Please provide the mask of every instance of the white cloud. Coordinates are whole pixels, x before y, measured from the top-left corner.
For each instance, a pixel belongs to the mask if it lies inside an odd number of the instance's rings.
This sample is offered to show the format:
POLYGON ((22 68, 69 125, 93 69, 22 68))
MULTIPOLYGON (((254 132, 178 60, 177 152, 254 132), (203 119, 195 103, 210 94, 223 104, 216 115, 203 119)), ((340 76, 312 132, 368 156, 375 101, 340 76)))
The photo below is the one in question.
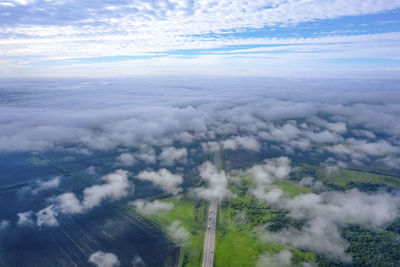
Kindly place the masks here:
POLYGON ((209 200, 213 199, 217 199, 220 201, 225 198, 233 195, 228 188, 228 177, 224 170, 219 170, 210 162, 206 162, 199 167, 200 173, 201 178, 207 181, 207 187, 199 187, 192 190, 193 194, 198 197, 209 200))
POLYGON ((264 161, 265 163, 260 165, 256 165, 249 170, 250 173, 253 174, 255 181, 258 185, 266 185, 271 184, 274 180, 279 179, 285 179, 289 174, 291 170, 290 161, 289 157, 280 157, 278 158, 268 159, 264 161))
POLYGON ((102 177, 102 180, 107 183, 93 185, 84 189, 83 194, 83 200, 80 202, 78 198, 73 193, 69 192, 60 195, 55 198, 55 210, 62 212, 60 213, 69 214, 80 213, 91 209, 99 205, 100 205, 101 201, 106 198, 119 199, 128 195, 133 188, 133 185, 128 181, 129 172, 124 170, 117 170, 102 177))
POLYGON ((73 193, 65 193, 56 197, 56 205, 58 210, 63 213, 66 214, 72 214, 79 213, 83 212, 84 208, 84 207, 73 193))
MULTIPOLYGON (((333 51, 343 58, 347 55, 356 56, 360 54, 370 55, 373 50, 375 56, 380 55, 392 57, 397 54, 395 44, 388 44, 387 39, 380 38, 380 47, 369 40, 369 44, 363 44, 360 49, 355 49, 354 43, 343 43, 331 42, 325 46, 311 47, 308 38, 286 38, 282 40, 278 38, 224 38, 202 37, 203 34, 235 33, 249 30, 259 30, 266 26, 273 28, 296 25, 305 22, 383 12, 400 7, 400 1, 365 0, 361 6, 358 0, 341 1, 335 0, 327 2, 322 0, 304 1, 299 0, 289 1, 246 1, 242 0, 233 2, 226 0, 214 2, 210 0, 192 2, 188 0, 176 2, 158 1, 150 3, 144 0, 118 4, 111 6, 104 3, 94 6, 88 3, 80 2, 81 7, 75 16, 63 16, 64 12, 77 5, 76 1, 55 2, 51 1, 46 2, 40 1, 41 7, 36 9, 34 4, 29 6, 33 11, 32 16, 39 16, 36 10, 45 7, 56 12, 59 16, 45 16, 40 12, 42 23, 35 23, 35 18, 28 19, 18 15, 18 10, 14 6, 32 4, 34 0, 10 0, 3 3, 4 7, 11 6, 9 12, 17 12, 12 14, 13 19, 0 28, 5 37, 0 43, 0 49, 8 66, 12 67, 12 72, 17 73, 22 69, 27 75, 31 71, 38 73, 40 62, 33 70, 27 63, 44 61, 106 56, 150 56, 154 53, 180 49, 193 49, 218 48, 233 45, 303 43, 305 47, 290 47, 296 53, 291 53, 292 59, 294 54, 307 62, 307 57, 312 57, 320 53, 319 58, 327 59, 320 54, 326 55, 327 50, 333 51), (370 49, 371 45, 376 45, 376 50, 370 49)), ((247 67, 253 66, 252 73, 259 69, 260 60, 265 62, 265 57, 269 58, 268 64, 276 67, 287 59, 287 55, 283 54, 259 53, 257 57, 247 54, 240 55, 248 59, 239 61, 247 67), (271 64, 270 59, 279 57, 275 64, 271 64)), ((220 63, 229 59, 214 55, 205 60, 212 66, 227 66, 220 63)), ((130 71, 134 72, 137 62, 144 68, 148 61, 142 59, 131 63, 130 71)), ((168 57, 169 63, 165 71, 175 67, 176 58, 168 57)), ((44 64, 41 69, 50 68, 61 73, 65 68, 60 69, 50 64, 44 64)), ((128 69, 120 69, 122 65, 113 63, 115 71, 124 72, 128 69)), ((64 61, 64 67, 77 61, 64 61)), ((288 47, 269 48, 284 51, 288 47)), ((86 68, 80 68, 73 73, 76 75, 86 68)), ((354 35, 353 39, 367 38, 354 35)), ((184 70, 189 71, 184 65, 178 64, 184 70)), ((200 64, 201 56, 195 59, 200 64)), ((157 64, 160 70, 161 59, 157 64)), ((312 42, 318 42, 317 36, 312 42)), ((212 73, 219 68, 213 68, 212 73)), ((343 38, 339 34, 337 38, 343 38)), ((329 34, 327 39, 332 38, 329 34)))
MULTIPOLYGON (((367 194, 354 189, 342 192, 336 191, 329 191, 318 194, 314 193, 301 194, 293 198, 288 198, 281 189, 273 185, 274 180, 287 178, 291 168, 289 158, 282 157, 268 160, 264 165, 256 165, 248 170, 255 183, 250 190, 259 200, 264 201, 289 211, 289 215, 297 219, 305 220, 305 224, 301 230, 293 228, 285 229, 275 233, 267 231, 261 239, 280 242, 297 248, 308 249, 334 259, 339 259, 345 262, 351 262, 352 258, 345 252, 349 244, 341 237, 340 228, 349 223, 365 225, 372 227, 379 227, 397 218, 400 207, 400 195, 396 195, 382 192, 367 194)), ((299 184, 309 186, 317 190, 325 190, 325 185, 311 177, 304 177, 299 184)))
POLYGON ((131 166, 135 164, 136 162, 135 156, 130 153, 122 153, 121 155, 116 158, 120 163, 126 166, 131 166))
POLYGON ((356 188, 343 192, 332 191, 319 194, 310 193, 297 196, 292 199, 280 198, 280 200, 272 202, 282 208, 289 210, 292 217, 306 220, 305 226, 300 230, 290 228, 276 233, 267 232, 263 237, 264 239, 278 241, 299 248, 309 249, 335 259, 339 259, 345 262, 351 262, 351 256, 345 253, 348 244, 341 236, 339 228, 349 223, 365 225, 373 227, 381 226, 393 220, 397 217, 400 206, 400 196, 386 193, 367 194, 359 192, 356 188))
POLYGON ((120 262, 118 258, 115 254, 111 253, 101 252, 103 251, 98 251, 90 255, 89 262, 97 266, 98 267, 116 267, 120 266, 120 262))
POLYGON ((232 150, 243 149, 255 151, 259 151, 260 145, 257 140, 251 137, 247 136, 236 136, 229 139, 225 140, 221 142, 224 149, 230 149, 232 150))
POLYGON ((185 242, 189 240, 190 234, 185 227, 183 227, 179 221, 175 221, 171 223, 171 224, 167 229, 169 233, 172 237, 180 242, 185 242))
POLYGON ((209 141, 210 142, 201 143, 202 149, 205 153, 213 153, 221 150, 220 143, 218 142, 213 141, 209 141))
POLYGON ((186 161, 187 153, 188 155, 186 148, 180 148, 178 149, 174 147, 165 147, 167 148, 163 148, 161 154, 160 152, 159 159, 160 159, 162 164, 170 166, 174 164, 176 162, 184 162, 186 161))
POLYGON ((124 170, 117 170, 102 177, 102 179, 107 183, 101 184, 97 184, 86 188, 83 193, 83 199, 81 202, 74 193, 68 192, 57 196, 56 198, 49 199, 54 203, 35 213, 32 211, 22 213, 18 213, 18 225, 36 225, 40 227, 43 226, 58 226, 58 216, 61 214, 75 214, 85 212, 99 205, 103 199, 108 198, 119 199, 128 195, 129 193, 129 189, 132 189, 132 184, 128 181, 129 172, 124 170), (33 218, 36 217, 36 224, 33 218))
POLYGON ((19 213, 17 214, 18 218, 17 224, 20 225, 31 225, 35 224, 32 217, 33 217, 33 212, 31 211, 26 211, 28 212, 19 213))
POLYGON ((145 214, 150 216, 155 214, 161 211, 168 211, 173 209, 174 205, 173 203, 167 203, 156 200, 152 201, 152 202, 144 200, 139 199, 129 203, 129 205, 132 205, 145 214))
POLYGON ((40 180, 37 182, 38 187, 33 190, 32 191, 33 194, 36 194, 41 191, 46 190, 58 188, 60 184, 61 180, 62 179, 58 176, 48 180, 44 181, 40 180))
POLYGON ((42 225, 47 226, 58 226, 59 222, 58 224, 57 216, 58 214, 57 212, 54 208, 54 205, 51 205, 37 212, 36 215, 37 221, 36 219, 36 223, 40 228, 42 225))
POLYGON ((132 186, 128 180, 129 172, 124 170, 116 170, 116 171, 107 175, 101 178, 107 183, 99 185, 94 185, 85 189, 84 192, 84 198, 81 204, 86 208, 92 208, 99 205, 102 200, 107 197, 115 199, 118 199, 128 195, 129 191, 128 191, 132 186))
POLYGON ((138 174, 136 178, 143 181, 149 181, 158 186, 162 188, 165 192, 173 194, 177 194, 183 189, 178 186, 182 184, 183 180, 183 179, 182 175, 178 174, 172 174, 171 172, 164 168, 161 169, 157 171, 143 171, 138 174))

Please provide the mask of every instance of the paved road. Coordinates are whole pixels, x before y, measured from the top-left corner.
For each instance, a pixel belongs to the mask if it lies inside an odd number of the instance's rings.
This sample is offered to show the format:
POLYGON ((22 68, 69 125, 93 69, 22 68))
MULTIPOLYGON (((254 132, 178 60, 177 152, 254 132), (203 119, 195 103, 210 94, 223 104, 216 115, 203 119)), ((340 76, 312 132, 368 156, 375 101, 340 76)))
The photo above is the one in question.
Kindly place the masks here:
POLYGON ((214 252, 215 246, 216 223, 217 216, 217 200, 212 200, 211 199, 210 204, 208 211, 208 224, 206 230, 205 241, 204 246, 203 261, 202 266, 205 267, 213 267, 214 252))
MULTIPOLYGON (((214 198, 210 203, 208 211, 207 225, 206 229, 204 245, 203 258, 202 267, 213 267, 214 254, 215 244, 216 224, 217 216, 218 201, 214 198)), ((219 169, 220 161, 220 153, 216 152, 214 156, 214 164, 218 170, 219 169)))

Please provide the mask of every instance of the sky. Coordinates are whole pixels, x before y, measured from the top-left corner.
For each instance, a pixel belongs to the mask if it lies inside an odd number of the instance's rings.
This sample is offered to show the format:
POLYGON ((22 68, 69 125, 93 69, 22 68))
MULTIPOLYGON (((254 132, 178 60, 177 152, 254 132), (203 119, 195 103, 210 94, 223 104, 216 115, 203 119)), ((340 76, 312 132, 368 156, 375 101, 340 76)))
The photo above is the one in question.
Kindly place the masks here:
POLYGON ((0 77, 58 77, 81 76, 94 77, 144 75, 197 75, 304 77, 396 78, 400 73, 400 0, 254 0, 250 1, 176 0, 127 0, 123 1, 111 0, 98 1, 70 0, 0 0, 0 77))

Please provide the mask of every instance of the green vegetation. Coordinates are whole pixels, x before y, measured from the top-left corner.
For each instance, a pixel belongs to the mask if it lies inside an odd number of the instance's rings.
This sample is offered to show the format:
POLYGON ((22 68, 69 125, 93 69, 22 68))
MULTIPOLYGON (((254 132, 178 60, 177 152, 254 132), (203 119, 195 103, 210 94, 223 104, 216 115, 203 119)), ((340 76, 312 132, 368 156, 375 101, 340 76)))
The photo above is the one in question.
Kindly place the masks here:
POLYGON ((286 197, 292 198, 298 195, 312 192, 311 188, 302 186, 292 181, 286 180, 282 180, 274 182, 274 185, 282 189, 286 197))
POLYGON ((355 266, 400 266, 400 244, 399 235, 382 229, 373 229, 356 225, 352 225, 343 230, 343 237, 348 240, 350 244, 348 251, 353 256, 353 262, 355 266))
POLYGON ((202 243, 207 204, 205 201, 197 201, 185 196, 180 197, 172 197, 160 200, 163 202, 174 203, 174 209, 162 211, 150 217, 152 220, 167 228, 174 222, 177 221, 190 233, 189 240, 183 243, 181 250, 181 254, 179 266, 201 266, 201 261, 202 243))
POLYGON ((395 177, 391 176, 382 175, 368 172, 358 171, 352 170, 343 169, 324 176, 325 178, 321 180, 340 186, 344 188, 350 188, 351 183, 364 183, 380 185, 387 185, 385 186, 400 188, 400 179, 395 177))
MULTIPOLYGON (((217 236, 215 256, 215 266, 255 266, 257 262, 258 257, 266 253, 274 254, 286 249, 292 252, 294 263, 309 262, 313 262, 317 259, 313 253, 300 251, 275 242, 268 242, 262 241, 259 237, 258 229, 268 223, 273 227, 278 228, 296 225, 301 228, 302 223, 294 220, 287 216, 287 212, 276 209, 271 209, 269 205, 259 201, 247 192, 251 186, 251 182, 248 175, 242 175, 239 183, 230 186, 230 190, 238 196, 227 200, 221 203, 218 215, 217 236)), ((290 181, 281 181, 274 184, 283 190, 290 196, 294 196, 301 193, 309 192, 310 190, 290 181)))
POLYGON ((303 164, 300 169, 299 178, 306 175, 310 175, 335 188, 348 189, 356 187, 363 191, 368 191, 376 189, 380 186, 386 186, 396 188, 400 188, 400 178, 394 176, 386 175, 363 171, 356 170, 342 169, 335 171, 327 172, 325 168, 319 166, 315 166, 307 164, 303 164))

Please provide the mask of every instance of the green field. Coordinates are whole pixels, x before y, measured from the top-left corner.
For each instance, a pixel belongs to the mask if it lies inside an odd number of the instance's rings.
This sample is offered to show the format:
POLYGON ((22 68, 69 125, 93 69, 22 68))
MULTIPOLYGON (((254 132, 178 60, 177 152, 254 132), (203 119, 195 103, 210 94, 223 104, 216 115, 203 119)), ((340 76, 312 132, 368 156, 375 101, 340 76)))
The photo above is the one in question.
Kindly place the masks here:
POLYGON ((163 226, 167 228, 174 222, 177 221, 190 233, 189 240, 182 244, 180 261, 179 266, 201 266, 201 257, 204 226, 207 204, 205 201, 197 201, 191 198, 184 196, 179 197, 172 197, 160 200, 160 201, 174 204, 174 209, 160 212, 155 215, 151 216, 151 219, 163 226))
POLYGON ((337 186, 342 188, 347 189, 355 187, 359 187, 360 189, 368 187, 376 187, 382 185, 395 188, 400 188, 400 178, 395 176, 379 174, 366 171, 344 169, 340 169, 336 171, 327 172, 325 168, 319 166, 304 164, 300 168, 300 175, 310 175, 327 184, 337 186))
MULTIPOLYGON (((286 226, 290 220, 286 217, 285 213, 271 208, 268 204, 260 202, 254 197, 250 195, 248 191, 251 186, 251 182, 250 178, 247 174, 241 176, 240 182, 230 186, 230 190, 237 195, 236 197, 223 201, 220 206, 218 216, 215 258, 215 266, 255 266, 259 257, 265 253, 274 254, 286 249, 292 252, 294 264, 305 262, 315 262, 316 256, 310 252, 303 252, 299 250, 293 249, 281 244, 273 242, 265 242, 260 239, 258 233, 259 228, 268 223, 279 223, 285 219, 286 226)), ((283 190, 287 196, 292 197, 299 194, 310 192, 310 189, 301 186, 291 181, 280 181, 273 184, 283 190)))
POLYGON ((286 180, 278 180, 280 181, 275 181, 274 184, 276 186, 283 190, 285 196, 291 198, 301 194, 309 193, 313 192, 311 188, 302 186, 292 181, 286 180))

